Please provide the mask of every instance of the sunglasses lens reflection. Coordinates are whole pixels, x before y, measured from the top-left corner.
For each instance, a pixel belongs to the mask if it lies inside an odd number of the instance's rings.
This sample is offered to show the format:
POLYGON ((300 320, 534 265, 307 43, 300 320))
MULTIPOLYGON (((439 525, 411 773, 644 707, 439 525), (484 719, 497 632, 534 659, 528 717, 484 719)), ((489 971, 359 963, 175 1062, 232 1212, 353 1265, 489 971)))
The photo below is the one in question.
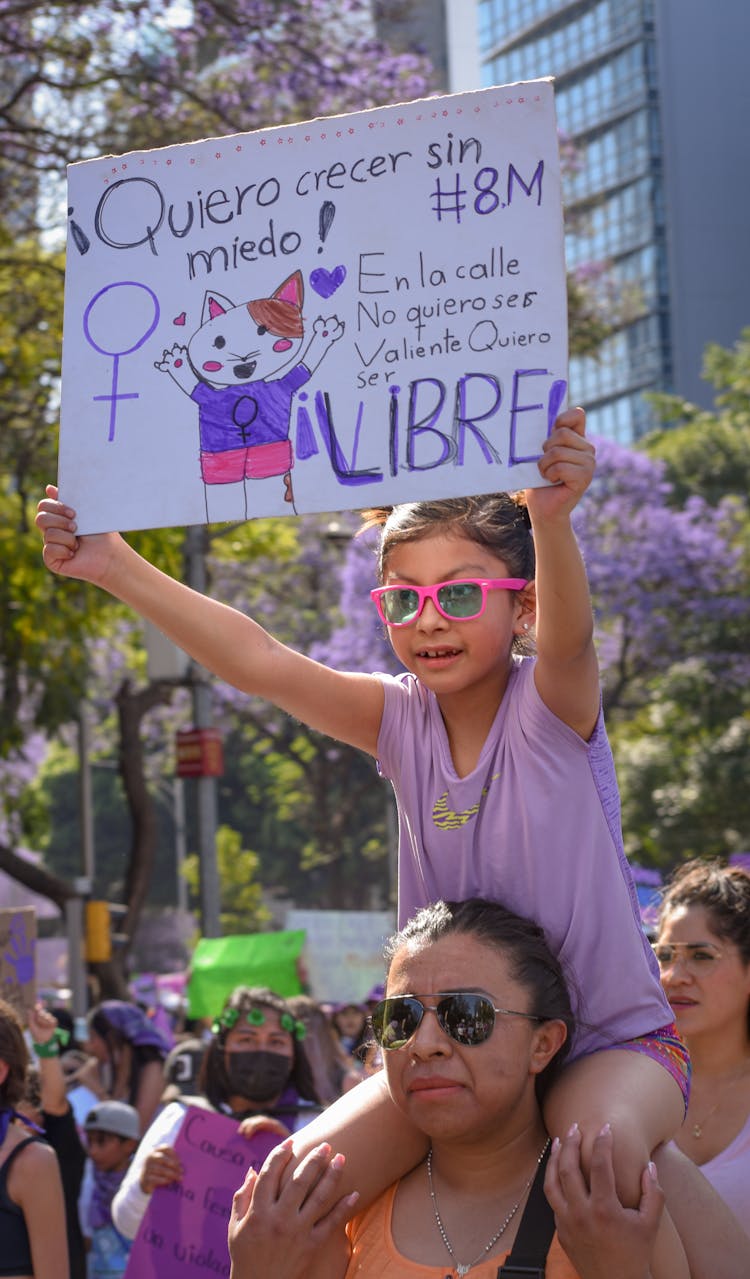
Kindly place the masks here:
POLYGON ((441 607, 449 616, 464 619, 468 619, 477 615, 482 610, 482 588, 477 583, 469 582, 448 583, 440 588, 438 592, 438 600, 441 607))
MULTIPOLYGON (((460 992, 440 998, 435 1011, 439 1024, 444 1032, 457 1043, 467 1047, 483 1043, 491 1034, 495 1023, 495 1011, 489 999, 477 994, 460 992)), ((371 1019, 374 1037, 380 1046, 387 1050, 403 1047, 417 1031, 425 1011, 423 1004, 414 997, 396 997, 382 1001, 372 1010, 371 1019)))
POLYGON ((423 1014, 423 1007, 419 1001, 407 998, 395 998, 382 1001, 372 1010, 371 1019, 375 1039, 384 1049, 394 1049, 402 1047, 416 1032, 423 1014))
POLYGON ((382 594, 381 599, 382 608, 388 622, 395 624, 407 622, 413 619, 417 615, 419 608, 419 595, 415 589, 394 587, 389 589, 382 594))
POLYGON ((495 1021, 495 1014, 491 1002, 480 995, 465 993, 458 993, 441 1000, 438 1006, 438 1020, 448 1035, 460 1044, 471 1046, 481 1043, 488 1038, 492 1031, 495 1021))

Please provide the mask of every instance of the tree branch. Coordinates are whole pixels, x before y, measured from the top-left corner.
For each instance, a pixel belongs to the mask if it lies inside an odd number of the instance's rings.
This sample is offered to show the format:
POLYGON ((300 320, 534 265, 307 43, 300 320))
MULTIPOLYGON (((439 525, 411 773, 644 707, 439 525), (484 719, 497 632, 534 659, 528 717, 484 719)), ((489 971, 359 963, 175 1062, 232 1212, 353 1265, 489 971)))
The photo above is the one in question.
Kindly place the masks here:
POLYGON ((22 884, 31 891, 47 898, 64 911, 66 903, 77 896, 72 885, 40 866, 23 858, 7 846, 0 843, 0 868, 13 879, 22 884))

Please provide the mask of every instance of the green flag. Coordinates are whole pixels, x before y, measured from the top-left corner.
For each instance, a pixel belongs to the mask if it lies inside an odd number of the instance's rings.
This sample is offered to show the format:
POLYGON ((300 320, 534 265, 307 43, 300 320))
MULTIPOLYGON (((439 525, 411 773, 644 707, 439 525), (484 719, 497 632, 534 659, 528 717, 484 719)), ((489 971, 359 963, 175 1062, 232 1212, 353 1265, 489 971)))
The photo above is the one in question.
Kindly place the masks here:
POLYGON ((306 936, 304 929, 250 935, 203 939, 198 942, 193 956, 189 981, 187 986, 188 1016, 192 1018, 212 1018, 218 1016, 232 990, 238 986, 265 986, 284 998, 303 993, 297 964, 306 936))

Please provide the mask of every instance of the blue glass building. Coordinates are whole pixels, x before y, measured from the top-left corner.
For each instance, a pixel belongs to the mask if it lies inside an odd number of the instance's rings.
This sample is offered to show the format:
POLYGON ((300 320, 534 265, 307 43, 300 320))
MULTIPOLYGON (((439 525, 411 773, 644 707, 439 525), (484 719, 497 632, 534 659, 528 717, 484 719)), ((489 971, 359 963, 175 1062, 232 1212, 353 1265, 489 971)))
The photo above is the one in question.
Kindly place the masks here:
POLYGON ((575 144, 580 165, 566 180, 566 201, 570 228, 565 242, 569 269, 586 272, 590 264, 608 263, 619 314, 617 326, 596 357, 571 360, 571 399, 587 406, 591 431, 629 443, 654 425, 653 411, 643 394, 651 390, 671 391, 708 408, 713 392, 701 378, 702 354, 708 341, 731 347, 750 320, 750 234, 747 211, 750 206, 750 81, 746 65, 750 44, 750 3, 746 0, 650 0, 446 0, 446 14, 452 91, 554 75, 559 127, 575 144), (472 84, 472 58, 466 56, 466 27, 475 27, 478 47, 472 84), (451 59, 452 40, 462 47, 451 59))

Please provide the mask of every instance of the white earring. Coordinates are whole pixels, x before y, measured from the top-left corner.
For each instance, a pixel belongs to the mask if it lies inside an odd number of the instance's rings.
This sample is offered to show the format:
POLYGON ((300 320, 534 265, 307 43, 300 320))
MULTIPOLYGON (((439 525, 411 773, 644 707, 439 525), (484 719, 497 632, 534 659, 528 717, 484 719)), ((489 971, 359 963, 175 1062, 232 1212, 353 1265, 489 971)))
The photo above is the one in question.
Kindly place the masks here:
POLYGON ((526 631, 530 630, 529 629, 529 624, 528 622, 524 622, 523 625, 523 629, 526 631))

